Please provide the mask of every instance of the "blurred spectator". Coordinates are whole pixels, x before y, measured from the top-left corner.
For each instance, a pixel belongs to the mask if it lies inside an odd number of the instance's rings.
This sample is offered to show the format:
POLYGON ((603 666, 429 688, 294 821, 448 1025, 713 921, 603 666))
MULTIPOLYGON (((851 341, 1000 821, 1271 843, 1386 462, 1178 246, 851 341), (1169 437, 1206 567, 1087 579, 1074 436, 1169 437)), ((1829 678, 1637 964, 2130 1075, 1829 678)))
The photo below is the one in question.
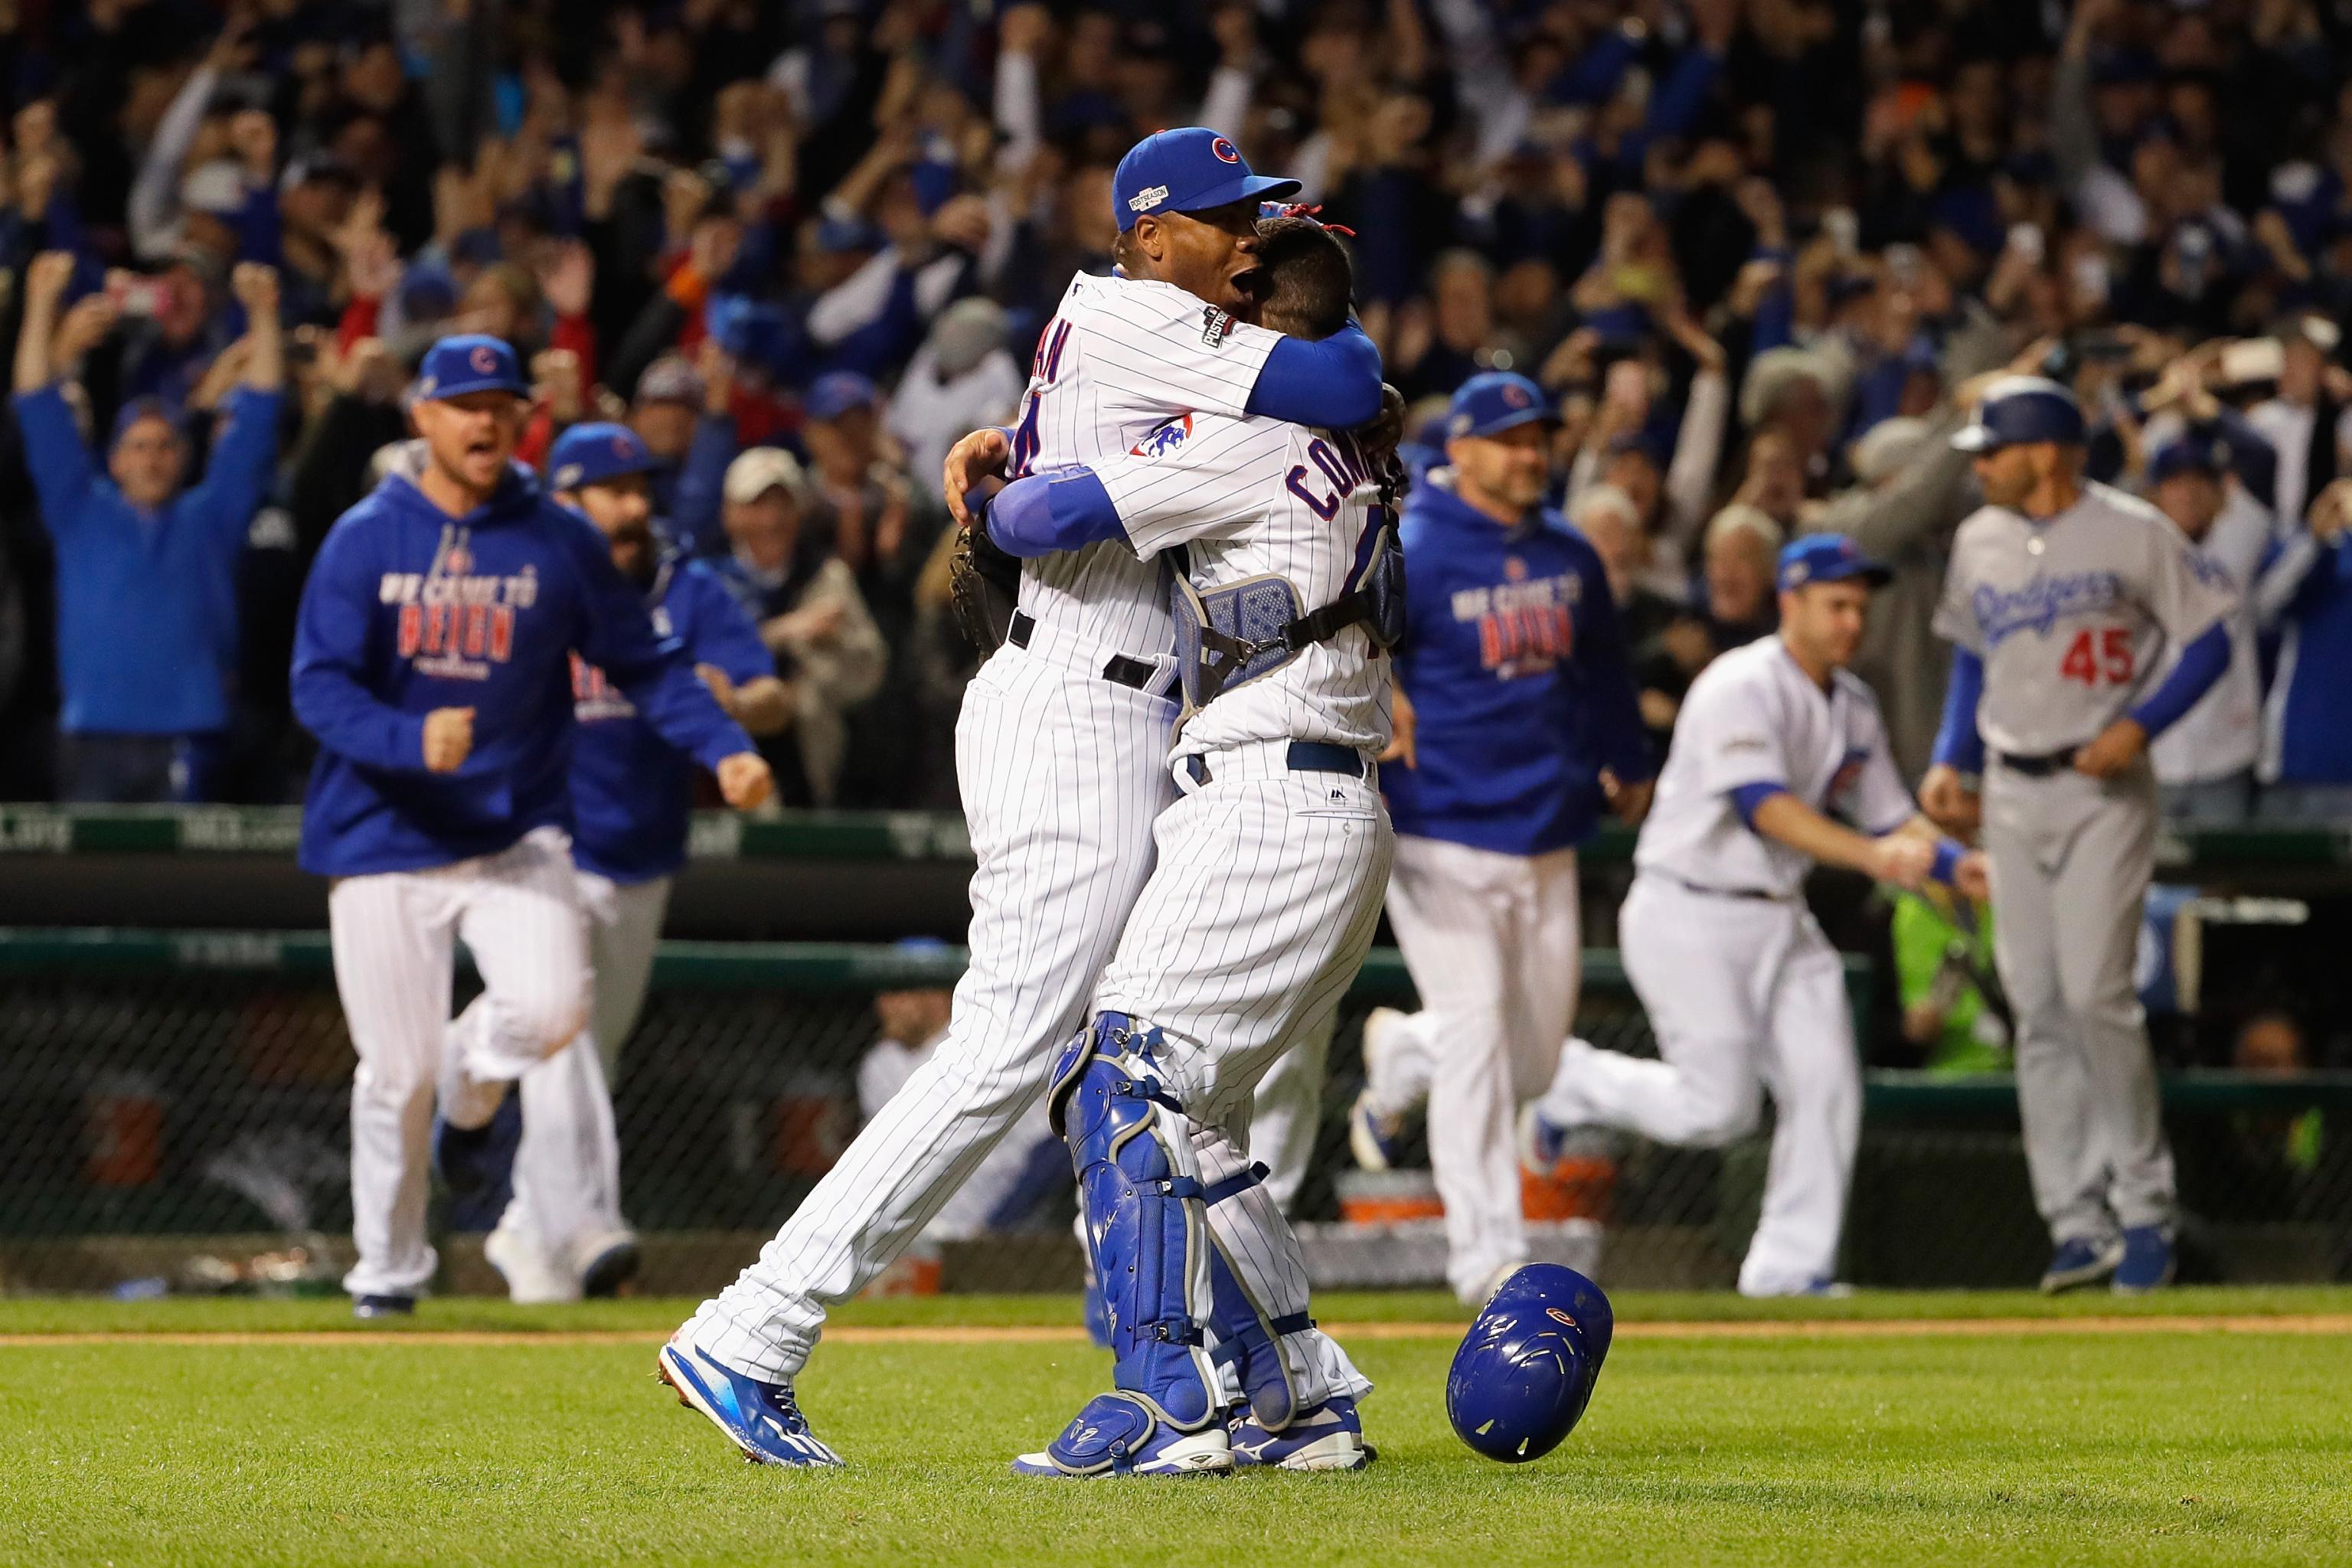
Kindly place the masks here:
MULTIPOLYGON (((2244 595, 2230 619, 2231 661, 2225 672, 2192 708, 2150 743, 2149 752, 2168 817, 2197 822, 2243 822, 2252 807, 2261 699, 2252 584, 2272 537, 2272 516, 2230 477, 2230 449, 2221 438, 2186 436, 2158 452, 2148 466, 2149 500, 2244 595)), ((2178 650, 2169 650, 2160 679, 2178 659, 2178 650)))
POLYGON ((700 374, 682 357, 672 355, 655 361, 639 380, 628 423, 657 464, 651 478, 656 516, 667 519, 673 541, 690 553, 711 553, 723 542, 719 517, 725 476, 739 449, 730 405, 732 367, 730 356, 709 344, 702 357, 709 374, 700 374))
POLYGON ((1717 513, 1706 528, 1704 556, 1705 616, 1714 653, 1718 654, 1772 632, 1778 624, 1774 565, 1784 540, 1780 527, 1773 518, 1749 503, 1736 501, 1717 513))
POLYGON ((2291 542, 2277 571, 2283 582, 2295 584, 2284 608, 2281 647, 2264 716, 2260 774, 2263 786, 2259 807, 2263 816, 2294 822, 2352 817, 2352 683, 2345 676, 2352 668, 2352 480, 2338 479, 2321 493, 2310 509, 2308 531, 2291 542))
MULTIPOLYGON (((978 1166, 924 1229, 923 1241, 933 1245, 1026 1227, 1044 1199, 1066 1189, 1070 1181, 1067 1150, 1050 1126, 1041 1097, 978 1166)), ((930 1057, 946 1032, 952 1003, 952 991, 941 986, 886 991, 877 994, 873 1005, 880 1036, 860 1060, 856 1075, 857 1097, 862 1117, 870 1121, 930 1057)), ((902 953, 928 955, 943 951, 943 943, 915 938, 898 944, 902 953)))
POLYGON ((1920 1052, 1926 1070, 1947 1075, 2004 1071, 2010 1065, 2011 1030, 1992 959, 1992 908, 1953 898, 1939 889, 1932 893, 1898 892, 1893 897, 1892 940, 1905 1041, 1920 1052))
POLYGON ((128 402, 114 423, 103 477, 95 470, 81 418, 58 383, 60 364, 77 362, 116 327, 121 310, 110 293, 90 294, 58 318, 75 265, 67 252, 38 255, 26 280, 26 308, 15 359, 16 411, 26 454, 57 560, 58 672, 64 698, 58 763, 60 796, 70 801, 124 802, 207 799, 207 753, 229 722, 227 673, 235 654, 236 563, 275 459, 283 358, 277 273, 257 263, 239 266, 236 293, 251 323, 241 384, 226 398, 226 416, 200 483, 184 488, 192 454, 176 409, 158 398, 128 402))
POLYGON ((2283 323, 2276 334, 2280 346, 2275 394, 2247 410, 2247 418, 2277 454, 2273 502, 2281 519, 2304 517, 2306 504, 2352 464, 2352 374, 2330 361, 2343 341, 2338 325, 2320 316, 2298 313, 2283 323))
POLYGON ((778 447, 756 447, 735 458, 724 479, 723 521, 731 553, 719 567, 737 600, 752 616, 791 694, 791 727, 761 742, 776 773, 778 793, 786 805, 833 805, 845 756, 848 710, 879 689, 888 651, 858 588, 856 575, 809 516, 815 499, 797 460, 778 447))
POLYGON ((976 427, 1010 423, 1025 385, 1025 377, 1006 347, 1010 323, 1004 310, 992 300, 976 298, 961 300, 942 313, 908 366, 889 404, 887 429, 904 447, 906 467, 919 491, 929 491, 953 442, 976 427))

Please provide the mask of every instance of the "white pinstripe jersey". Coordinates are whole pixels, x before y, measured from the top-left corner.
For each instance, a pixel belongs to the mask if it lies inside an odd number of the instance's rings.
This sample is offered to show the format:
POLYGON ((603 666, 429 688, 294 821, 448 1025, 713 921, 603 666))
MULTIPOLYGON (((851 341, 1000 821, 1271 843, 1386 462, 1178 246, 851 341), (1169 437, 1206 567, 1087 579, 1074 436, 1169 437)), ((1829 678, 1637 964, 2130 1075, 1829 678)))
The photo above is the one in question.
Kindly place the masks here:
MULTIPOLYGON (((1190 582, 1202 592, 1264 574, 1284 577, 1296 588, 1302 615, 1320 608, 1346 591, 1379 491, 1377 477, 1352 437, 1263 417, 1191 414, 1166 421, 1148 433, 1133 451, 1089 464, 1116 504, 1136 558, 1146 561, 1180 543, 1186 547, 1190 582)), ((1288 664, 1218 694, 1187 721, 1176 750, 1191 752, 1258 741, 1300 740, 1329 742, 1378 752, 1391 735, 1391 674, 1360 625, 1307 647, 1288 664)))
MULTIPOLYGON (((1237 320, 1170 283, 1081 274, 1075 278, 1040 340, 1014 429, 1010 473, 1015 479, 1039 469, 1078 464, 1093 467, 1127 453, 1170 416, 1188 413, 1240 416, 1278 334, 1237 320)), ((1172 646, 1173 631, 1160 568, 1111 542, 1033 559, 1024 567, 1021 609, 1061 632, 1139 658, 1163 658, 1172 646)))

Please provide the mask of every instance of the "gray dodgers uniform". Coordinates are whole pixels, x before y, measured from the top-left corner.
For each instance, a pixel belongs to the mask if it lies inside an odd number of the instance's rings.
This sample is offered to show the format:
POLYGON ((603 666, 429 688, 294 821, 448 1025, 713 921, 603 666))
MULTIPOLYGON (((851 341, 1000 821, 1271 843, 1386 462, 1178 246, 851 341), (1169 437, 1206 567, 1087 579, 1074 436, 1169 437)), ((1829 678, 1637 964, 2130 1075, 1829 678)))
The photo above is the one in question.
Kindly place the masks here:
POLYGON ((2154 685, 2168 646, 2182 648, 2235 609, 2230 584, 2155 508, 2123 492, 2090 482, 2073 506, 2039 523, 2006 508, 1982 507, 1958 531, 1934 628, 1983 662, 1983 687, 1976 725, 1986 745, 1983 834, 1994 891, 1996 964, 2017 1016, 2016 1068, 2027 1158, 2038 1208, 2059 1241, 2101 1238, 2120 1226, 2168 1226, 2173 1213, 2173 1164, 2163 1136, 2153 1062, 2133 984, 2133 962, 2159 810, 2154 773, 2146 758, 2105 782, 2074 772, 2071 754, 2131 710, 2154 685))

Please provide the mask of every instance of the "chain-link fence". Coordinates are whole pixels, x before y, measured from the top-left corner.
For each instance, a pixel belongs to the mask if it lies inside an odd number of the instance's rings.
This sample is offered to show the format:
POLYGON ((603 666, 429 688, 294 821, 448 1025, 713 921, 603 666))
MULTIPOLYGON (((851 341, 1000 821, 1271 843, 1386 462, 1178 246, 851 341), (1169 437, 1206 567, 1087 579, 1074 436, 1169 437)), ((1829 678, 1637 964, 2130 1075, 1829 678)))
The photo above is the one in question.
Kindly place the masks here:
MULTIPOLYGON (((327 1282, 350 1222, 345 1130, 352 1060, 321 933, 0 931, 0 1289, 109 1289, 133 1278, 176 1289, 251 1285, 257 1256, 307 1245, 313 1282, 327 1282)), ((877 1036, 870 1002, 877 991, 951 985, 961 955, 846 945, 670 942, 663 946, 652 990, 614 1083, 628 1215, 647 1239, 646 1289, 698 1291, 730 1275, 814 1184, 857 1129, 856 1069, 877 1036)), ((2031 1207, 2009 1080, 1873 1074, 1844 1270, 1858 1282, 1895 1285, 2015 1285, 2033 1279, 2047 1245, 2031 1207)), ((2264 1080, 2215 1073, 2168 1079, 2168 1110, 2187 1210, 2185 1266, 2207 1277, 2282 1279, 2342 1277, 2352 1207, 2352 1089, 2340 1074, 2264 1080)), ((1597 1265, 1612 1283, 1631 1286, 1727 1285, 1754 1222, 1766 1162, 1761 1135, 1717 1151, 1668 1149, 1628 1140, 1592 1144, 1525 1196, 1545 1246, 1597 1265)), ((1316 1272, 1328 1283, 1433 1283, 1444 1254, 1425 1172, 1362 1177, 1348 1149, 1346 1112, 1360 1081, 1360 1024, 1370 1006, 1410 1003, 1411 988, 1395 954, 1378 952, 1345 1005, 1322 1092, 1318 1145, 1295 1205, 1316 1272)), ((983 1241, 938 1248, 925 1289, 1069 1289, 1078 1269, 1066 1179, 983 1241)), ((1591 952, 1578 1032, 1608 1047, 1650 1055, 1654 1044, 1612 952, 1591 952)), ((452 1289, 495 1289, 461 1236, 495 1217, 442 1208, 452 1289)), ((304 1274, 277 1257, 257 1270, 304 1274)), ((1404 1163, 1424 1160, 1414 1135, 1404 1163)))

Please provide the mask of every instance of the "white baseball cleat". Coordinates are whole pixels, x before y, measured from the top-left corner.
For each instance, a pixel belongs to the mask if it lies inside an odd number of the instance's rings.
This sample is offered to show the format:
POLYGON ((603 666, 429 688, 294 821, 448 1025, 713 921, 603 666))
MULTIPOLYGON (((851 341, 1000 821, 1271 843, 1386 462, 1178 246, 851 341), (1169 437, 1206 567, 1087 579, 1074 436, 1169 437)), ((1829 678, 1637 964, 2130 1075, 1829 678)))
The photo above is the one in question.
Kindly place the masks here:
POLYGON ((1383 1077, 1387 1058, 1393 1046, 1392 1031, 1405 1017, 1398 1009, 1380 1006, 1368 1013, 1361 1035, 1366 1082, 1350 1110, 1349 1120, 1350 1150, 1360 1168, 1369 1172, 1384 1172, 1394 1168, 1401 1155, 1404 1117, 1378 1112, 1371 1083, 1383 1077))
POLYGON ((580 1300, 582 1293, 578 1276, 555 1259, 536 1239, 502 1223, 488 1233, 483 1243, 484 1257, 506 1281, 510 1300, 519 1304, 563 1304, 580 1300))

